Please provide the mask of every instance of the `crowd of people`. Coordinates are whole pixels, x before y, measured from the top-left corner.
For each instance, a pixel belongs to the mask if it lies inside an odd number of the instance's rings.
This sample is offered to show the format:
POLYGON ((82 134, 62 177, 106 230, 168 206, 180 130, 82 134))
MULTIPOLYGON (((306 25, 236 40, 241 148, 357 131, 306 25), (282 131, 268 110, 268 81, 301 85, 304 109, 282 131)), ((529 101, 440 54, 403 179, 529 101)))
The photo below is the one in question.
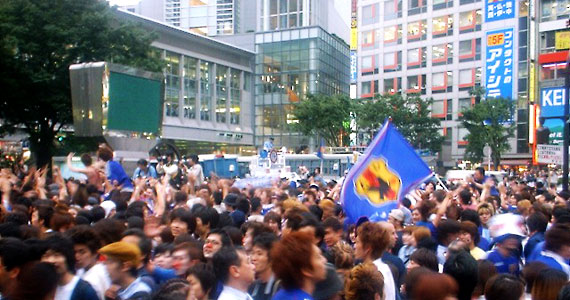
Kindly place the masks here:
POLYGON ((101 144, 94 160, 87 153, 81 156, 83 168, 73 167, 68 159, 70 170, 87 175, 85 180, 64 179, 59 168, 2 169, 0 173, 1 206, 0 219, 0 299, 73 299, 220 299, 278 299, 470 300, 475 299, 500 300, 570 300, 570 211, 568 205, 570 193, 558 191, 551 174, 538 170, 510 174, 501 180, 488 176, 481 167, 466 181, 438 183, 429 181, 401 200, 398 208, 391 211, 386 221, 370 220, 364 216, 352 223, 344 216, 340 191, 343 179, 325 181, 319 173, 304 172, 302 180, 277 179, 271 187, 236 188, 233 179, 221 179, 212 174, 206 179, 195 155, 179 162, 168 156, 155 167, 142 159, 132 176, 127 175, 120 163, 113 159, 113 150, 101 144), (502 230, 509 226, 520 229, 520 233, 502 230))

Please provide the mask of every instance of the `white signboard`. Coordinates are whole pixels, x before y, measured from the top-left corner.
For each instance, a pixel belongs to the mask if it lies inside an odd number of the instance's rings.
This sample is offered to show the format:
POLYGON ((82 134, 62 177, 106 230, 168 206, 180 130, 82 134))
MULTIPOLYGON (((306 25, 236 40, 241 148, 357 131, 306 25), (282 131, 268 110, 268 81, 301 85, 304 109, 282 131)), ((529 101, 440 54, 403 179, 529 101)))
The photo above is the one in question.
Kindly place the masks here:
POLYGON ((537 147, 538 156, 537 161, 538 163, 549 164, 556 164, 561 165, 563 158, 563 146, 555 145, 542 145, 538 144, 537 147))

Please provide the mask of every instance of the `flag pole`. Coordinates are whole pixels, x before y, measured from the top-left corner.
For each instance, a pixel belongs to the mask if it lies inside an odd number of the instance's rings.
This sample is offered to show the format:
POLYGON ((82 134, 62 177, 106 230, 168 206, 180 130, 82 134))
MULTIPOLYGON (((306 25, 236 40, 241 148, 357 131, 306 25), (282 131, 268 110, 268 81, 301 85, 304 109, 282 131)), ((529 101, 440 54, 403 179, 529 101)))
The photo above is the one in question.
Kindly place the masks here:
POLYGON ((449 190, 443 182, 442 182, 437 173, 434 172, 432 173, 435 178, 436 178, 438 182, 446 192, 449 192, 449 190))

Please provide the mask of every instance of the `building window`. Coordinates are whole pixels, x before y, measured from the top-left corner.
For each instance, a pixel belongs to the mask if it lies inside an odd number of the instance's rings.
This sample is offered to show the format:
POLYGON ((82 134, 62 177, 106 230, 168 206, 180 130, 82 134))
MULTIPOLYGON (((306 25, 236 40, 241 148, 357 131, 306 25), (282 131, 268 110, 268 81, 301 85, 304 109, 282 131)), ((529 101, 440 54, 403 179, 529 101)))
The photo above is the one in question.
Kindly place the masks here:
POLYGON ((377 55, 372 55, 370 56, 366 56, 362 57, 361 66, 361 73, 362 75, 366 75, 377 74, 378 72, 378 63, 377 55))
POLYGON ((481 52, 481 38, 476 38, 478 39, 467 40, 459 42, 459 62, 465 62, 469 61, 480 60, 481 52))
POLYGON ((401 44, 402 33, 402 29, 401 25, 395 25, 393 26, 385 27, 384 30, 384 42, 385 46, 395 45, 397 44, 401 44))
POLYGON ((401 78, 397 77, 399 78, 394 78, 384 79, 384 93, 393 94, 397 93, 401 93, 401 78))
POLYGON ((427 1, 425 0, 408 0, 408 15, 414 15, 426 12, 427 10, 427 5, 426 7, 427 1))
POLYGON ((460 33, 464 33, 468 32, 479 31, 481 30, 482 16, 482 10, 475 10, 473 11, 461 12, 459 16, 459 27, 460 33))
POLYGON ((364 31, 362 34, 362 42, 361 47, 364 48, 376 48, 375 37, 376 39, 376 31, 374 30, 370 30, 368 31, 364 31))
POLYGON ((406 92, 409 94, 420 94, 425 95, 426 92, 425 87, 426 75, 424 74, 425 75, 420 75, 408 76, 407 79, 407 88, 406 92))
POLYGON ((433 0, 433 10, 437 10, 453 7, 453 4, 454 0, 433 0))
POLYGON ((541 32, 540 35, 540 53, 546 53, 555 52, 556 50, 556 38, 555 36, 557 31, 549 31, 545 32, 541 32))
POLYGON ((551 80, 559 78, 564 78, 565 73, 566 63, 552 63, 548 64, 545 64, 541 65, 540 74, 540 80, 551 80))
POLYGON ((481 69, 479 68, 472 68, 474 69, 469 69, 459 70, 459 84, 458 86, 460 91, 467 91, 471 90, 474 86, 479 86, 481 82, 481 69))
POLYGON ((452 120, 453 118, 452 112, 453 110, 453 103, 452 99, 445 99, 441 100, 435 100, 432 104, 432 117, 441 119, 442 120, 452 120))
POLYGON ((444 16, 433 18, 432 23, 432 34, 434 38, 448 36, 452 36, 453 34, 453 16, 451 15, 447 15, 445 16, 444 16))
POLYGON ((230 124, 239 124, 240 120, 241 104, 241 92, 240 88, 241 84, 240 85, 241 77, 241 71, 234 69, 230 69, 230 101, 230 124))
POLYGON ((362 82, 362 86, 361 95, 362 98, 373 98, 375 94, 379 93, 378 92, 378 81, 371 81, 367 82, 362 82))
POLYGON ((422 48, 411 49, 407 51, 407 65, 408 69, 412 69, 426 67, 426 47, 422 47, 422 48))
POLYGON ((539 0, 540 5, 541 15, 541 21, 550 21, 564 19, 568 19, 570 16, 570 0, 539 0))
POLYGON ((216 68, 216 111, 215 109, 216 115, 216 122, 222 123, 226 123, 226 114, 227 108, 226 108, 228 96, 227 82, 228 84, 227 75, 228 67, 217 65, 216 68))
POLYGON ((402 17, 402 0, 386 0, 388 1, 384 1, 384 20, 389 20, 398 19, 396 18, 402 17))
POLYGON ((362 8, 362 25, 368 25, 377 23, 379 20, 379 4, 375 3, 370 5, 364 6, 362 8))
POLYGON ((453 62, 453 45, 452 43, 448 43, 446 44, 436 45, 432 47, 432 65, 435 66, 439 65, 452 64, 453 62))
POLYGON ((407 28, 407 36, 408 42, 418 41, 426 39, 427 35, 426 21, 424 20, 408 23, 407 28))
POLYGON ((452 76, 453 72, 451 71, 445 71, 447 72, 433 73, 432 76, 432 93, 439 93, 452 92, 453 85, 453 81, 452 76))
POLYGON ((197 59, 185 56, 184 59, 184 99, 183 114, 184 118, 192 119, 196 119, 196 106, 197 84, 197 59))
POLYGON ((211 68, 212 64, 205 61, 200 61, 200 96, 201 94, 200 103, 200 119, 206 121, 210 121, 210 115, 211 93, 212 93, 211 89, 211 85, 210 81, 212 74, 211 68))
POLYGON ((389 53, 384 53, 384 72, 390 72, 397 71, 401 70, 401 51, 397 51, 389 53))
POLYGON ((180 86, 180 55, 176 53, 167 51, 165 56, 166 64, 166 76, 165 99, 165 115, 172 117, 179 117, 179 108, 180 86))
POLYGON ((482 1, 480 0, 460 0, 460 5, 468 4, 482 1))
POLYGON ((472 108, 475 103, 475 99, 474 97, 470 97, 468 98, 460 98, 458 101, 459 110, 458 112, 458 116, 462 116, 462 112, 468 109, 472 108))

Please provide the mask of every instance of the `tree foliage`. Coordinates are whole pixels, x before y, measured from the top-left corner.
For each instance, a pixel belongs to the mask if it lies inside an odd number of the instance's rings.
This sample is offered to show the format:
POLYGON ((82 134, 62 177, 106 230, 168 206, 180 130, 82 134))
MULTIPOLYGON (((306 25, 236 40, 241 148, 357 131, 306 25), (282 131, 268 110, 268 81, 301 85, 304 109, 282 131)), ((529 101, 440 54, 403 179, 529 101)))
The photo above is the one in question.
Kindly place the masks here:
POLYGON ((464 138, 468 143, 465 150, 465 158, 473 162, 481 162, 484 157, 483 149, 487 143, 492 150, 491 157, 496 169, 499 165, 501 160, 502 154, 511 149, 508 140, 514 136, 515 126, 509 123, 512 118, 513 108, 514 103, 511 99, 493 98, 479 102, 469 109, 464 110, 462 120, 463 125, 469 132, 464 138))
POLYGON ((428 149, 433 153, 440 152, 443 138, 439 132, 440 123, 439 119, 431 117, 430 107, 433 101, 432 99, 423 99, 417 95, 403 96, 399 94, 385 95, 379 96, 373 100, 360 99, 355 110, 357 124, 360 129, 365 130, 372 138, 382 126, 386 119, 391 118, 392 122, 415 149, 428 149))
POLYGON ((298 131, 307 136, 318 136, 323 138, 328 146, 341 146, 342 142, 339 138, 340 133, 343 128, 343 124, 350 121, 350 116, 352 107, 351 100, 345 95, 335 95, 331 96, 320 94, 309 94, 306 98, 295 105, 293 112, 295 117, 299 122, 293 127, 298 131))
POLYGON ((0 71, 0 85, 3 91, 0 103, 1 133, 13 132, 18 128, 23 129, 29 136, 30 145, 39 166, 48 163, 54 148, 54 138, 61 127, 72 122, 70 91, 69 66, 76 63, 100 61, 106 61, 138 67, 152 71, 159 71, 161 67, 160 59, 152 57, 150 43, 154 40, 154 35, 118 20, 112 16, 112 10, 105 1, 89 0, 62 0, 56 1, 34 0, 0 0, 0 71))

